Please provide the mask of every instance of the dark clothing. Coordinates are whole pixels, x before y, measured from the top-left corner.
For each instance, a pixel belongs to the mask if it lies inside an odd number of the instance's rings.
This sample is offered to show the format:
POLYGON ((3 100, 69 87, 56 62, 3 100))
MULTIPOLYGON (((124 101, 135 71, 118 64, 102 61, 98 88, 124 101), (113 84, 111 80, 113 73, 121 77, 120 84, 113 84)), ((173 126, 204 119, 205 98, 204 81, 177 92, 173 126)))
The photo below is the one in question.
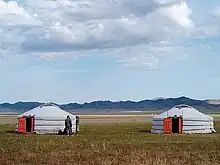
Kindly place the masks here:
POLYGON ((72 135, 72 128, 66 128, 66 135, 72 135))
POLYGON ((72 126, 72 122, 70 118, 67 118, 65 121, 65 127, 67 128, 71 128, 72 126))
POLYGON ((79 118, 80 117, 76 116, 76 133, 80 132, 79 131, 79 118))
POLYGON ((65 128, 67 135, 71 135, 72 133, 72 122, 70 118, 71 117, 67 117, 65 121, 65 128))

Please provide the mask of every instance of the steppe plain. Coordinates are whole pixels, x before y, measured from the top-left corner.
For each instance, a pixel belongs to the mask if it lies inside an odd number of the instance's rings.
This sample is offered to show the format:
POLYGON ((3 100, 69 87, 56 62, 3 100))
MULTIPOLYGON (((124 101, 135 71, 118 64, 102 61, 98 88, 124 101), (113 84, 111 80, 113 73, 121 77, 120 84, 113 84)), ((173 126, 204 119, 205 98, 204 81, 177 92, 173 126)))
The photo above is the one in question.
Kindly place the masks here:
POLYGON ((220 115, 212 114, 215 120, 215 127, 218 132, 213 134, 179 135, 166 135, 150 134, 149 131, 151 127, 151 114, 131 114, 94 115, 84 115, 80 115, 80 133, 76 136, 71 137, 54 135, 19 135, 14 133, 16 119, 16 115, 0 115, 0 164, 9 165, 35 165, 42 164, 59 165, 63 164, 104 165, 146 165, 150 164, 155 165, 170 165, 174 164, 185 165, 189 164, 202 165, 220 164, 220 133, 220 115))

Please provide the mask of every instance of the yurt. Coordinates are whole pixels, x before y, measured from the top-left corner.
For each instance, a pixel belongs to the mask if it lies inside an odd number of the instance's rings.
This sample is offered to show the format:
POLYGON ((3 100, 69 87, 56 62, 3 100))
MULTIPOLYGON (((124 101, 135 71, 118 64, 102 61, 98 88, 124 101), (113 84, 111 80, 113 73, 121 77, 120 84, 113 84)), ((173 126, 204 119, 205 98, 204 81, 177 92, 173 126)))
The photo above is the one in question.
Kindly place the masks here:
POLYGON ((214 126, 213 117, 207 115, 200 112, 196 109, 188 105, 180 104, 182 105, 177 105, 170 109, 160 114, 153 117, 152 120, 152 127, 151 132, 154 133, 163 133, 167 134, 178 133, 190 133, 188 134, 195 133, 211 133, 216 132, 214 128, 214 126))
POLYGON ((56 105, 52 103, 47 103, 40 106, 21 114, 17 116, 16 132, 20 133, 29 134, 34 134, 32 133, 41 134, 47 134, 45 133, 52 134, 56 134, 60 131, 64 131, 65 125, 65 120, 67 116, 70 116, 72 123, 72 132, 74 133, 78 132, 78 127, 79 129, 78 122, 78 116, 75 116, 63 110, 59 107, 56 105))

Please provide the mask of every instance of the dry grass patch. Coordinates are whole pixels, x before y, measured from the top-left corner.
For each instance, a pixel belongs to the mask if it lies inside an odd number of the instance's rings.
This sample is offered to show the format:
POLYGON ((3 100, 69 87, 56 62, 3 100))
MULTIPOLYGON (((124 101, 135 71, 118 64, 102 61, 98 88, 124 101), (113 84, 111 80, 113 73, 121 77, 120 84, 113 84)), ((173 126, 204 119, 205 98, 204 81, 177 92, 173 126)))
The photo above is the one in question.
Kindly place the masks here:
MULTIPOLYGON (((161 165, 185 165, 189 164, 202 165, 220 164, 220 134, 198 135, 177 135, 173 136, 169 135, 161 135, 151 134, 147 132, 151 127, 149 123, 122 123, 124 124, 92 125, 81 125, 79 135, 70 137, 54 135, 18 135, 10 133, 0 133, 0 160, 1 164, 7 165, 11 164, 28 165, 48 164, 53 165, 69 164, 96 165, 146 165, 150 164, 161 165)), ((0 125, 0 129, 9 131, 14 128, 9 125, 6 127, 0 125)), ((220 122, 216 123, 217 130, 220 130, 220 122)))

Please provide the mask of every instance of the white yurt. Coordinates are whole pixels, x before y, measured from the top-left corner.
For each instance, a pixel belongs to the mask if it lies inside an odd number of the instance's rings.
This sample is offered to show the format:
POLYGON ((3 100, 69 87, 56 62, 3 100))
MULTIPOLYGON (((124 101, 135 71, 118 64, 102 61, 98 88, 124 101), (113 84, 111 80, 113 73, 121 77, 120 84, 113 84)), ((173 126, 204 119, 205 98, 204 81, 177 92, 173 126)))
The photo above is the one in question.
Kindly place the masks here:
POLYGON ((151 132, 154 133, 209 133, 216 132, 214 128, 214 126, 213 117, 207 115, 200 112, 196 109, 188 105, 180 104, 182 105, 177 105, 170 109, 160 114, 153 117, 152 120, 152 127, 151 132))
POLYGON ((50 133, 48 134, 54 133, 58 133, 59 131, 63 131, 65 127, 65 120, 68 115, 71 119, 72 123, 72 131, 74 134, 77 130, 78 126, 76 123, 77 116, 71 114, 63 110, 59 107, 56 105, 52 103, 47 103, 40 106, 21 114, 17 116, 16 132, 25 133, 30 133, 43 134, 50 133))

